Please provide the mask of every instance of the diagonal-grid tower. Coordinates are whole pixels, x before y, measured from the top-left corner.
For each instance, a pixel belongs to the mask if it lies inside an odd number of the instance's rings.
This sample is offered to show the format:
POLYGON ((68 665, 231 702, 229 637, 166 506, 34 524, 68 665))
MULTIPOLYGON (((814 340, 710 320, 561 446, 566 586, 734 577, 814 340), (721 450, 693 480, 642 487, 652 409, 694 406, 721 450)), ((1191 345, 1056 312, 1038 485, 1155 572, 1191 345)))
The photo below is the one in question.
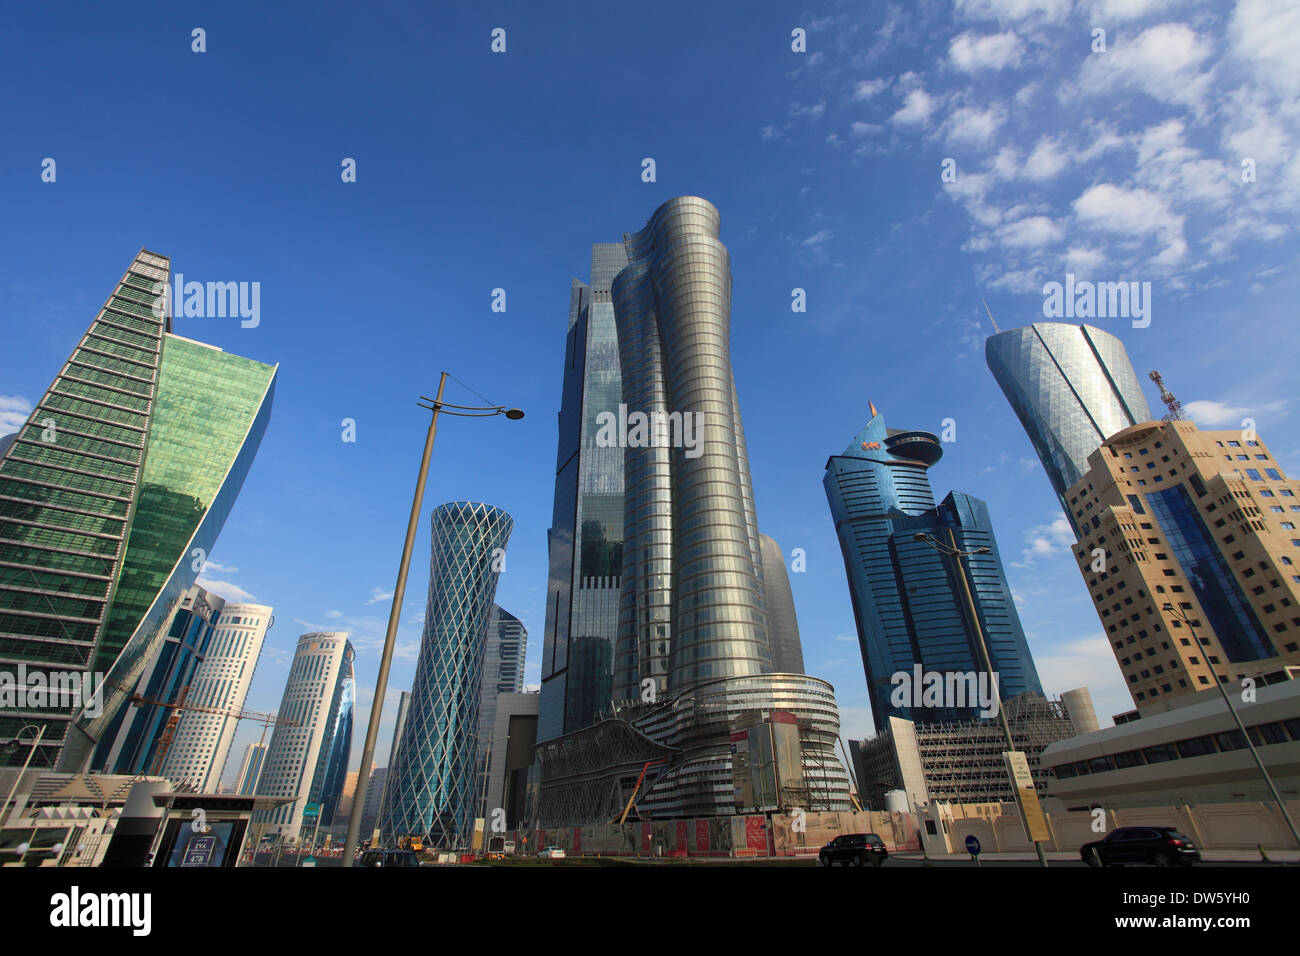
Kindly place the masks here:
POLYGON ((454 848, 469 836, 476 812, 475 767, 481 683, 489 620, 513 520, 504 510, 483 503, 455 502, 439 506, 432 513, 432 550, 429 590, 421 648, 402 737, 391 765, 378 824, 386 840, 417 835, 426 838, 433 847, 454 848))

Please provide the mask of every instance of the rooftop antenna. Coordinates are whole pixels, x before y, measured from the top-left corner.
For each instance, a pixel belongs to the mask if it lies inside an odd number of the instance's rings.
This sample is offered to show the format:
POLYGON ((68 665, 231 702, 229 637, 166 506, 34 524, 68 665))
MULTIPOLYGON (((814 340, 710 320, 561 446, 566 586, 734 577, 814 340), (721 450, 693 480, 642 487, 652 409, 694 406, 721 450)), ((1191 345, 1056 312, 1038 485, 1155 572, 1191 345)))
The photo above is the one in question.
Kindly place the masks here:
POLYGON ((1157 370, 1152 370, 1149 375, 1150 379, 1155 382, 1160 390, 1161 398, 1168 410, 1162 420, 1171 421, 1185 419, 1182 405, 1176 397, 1166 388, 1162 376, 1157 370))
POLYGON ((997 325, 985 300, 981 299, 982 303, 984 306, 996 333, 1000 332, 997 325))

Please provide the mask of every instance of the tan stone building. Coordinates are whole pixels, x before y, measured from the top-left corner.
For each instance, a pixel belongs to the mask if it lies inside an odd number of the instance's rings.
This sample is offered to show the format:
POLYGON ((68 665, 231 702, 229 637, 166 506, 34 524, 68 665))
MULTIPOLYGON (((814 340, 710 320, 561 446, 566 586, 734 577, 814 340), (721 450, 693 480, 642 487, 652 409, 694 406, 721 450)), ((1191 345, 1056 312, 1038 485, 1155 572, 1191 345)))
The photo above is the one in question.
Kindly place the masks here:
POLYGON ((1300 672, 1300 483, 1285 476, 1261 439, 1250 431, 1200 431, 1192 421, 1178 420, 1141 423, 1117 432, 1089 456, 1089 471, 1067 491, 1068 506, 1082 535, 1073 550, 1139 712, 1159 712, 1179 697, 1212 687, 1215 679, 1236 684, 1248 676, 1264 685, 1300 672))

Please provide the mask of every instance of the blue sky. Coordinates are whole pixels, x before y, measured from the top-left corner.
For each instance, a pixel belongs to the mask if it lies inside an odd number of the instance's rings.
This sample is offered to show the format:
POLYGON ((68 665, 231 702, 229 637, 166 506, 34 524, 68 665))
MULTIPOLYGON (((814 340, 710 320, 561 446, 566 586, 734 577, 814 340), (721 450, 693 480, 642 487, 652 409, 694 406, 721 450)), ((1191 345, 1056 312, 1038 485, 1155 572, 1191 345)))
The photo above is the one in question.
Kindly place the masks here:
MULTIPOLYGON (((6 308, 0 350, 0 430, 23 421, 139 246, 167 254, 188 280, 260 282, 262 322, 178 318, 176 332, 281 367, 274 414, 255 465, 204 576, 219 594, 273 605, 277 613, 247 706, 276 709, 297 635, 311 629, 348 629, 357 648, 360 697, 353 762, 360 752, 427 414, 414 405, 445 369, 494 402, 524 407, 526 420, 446 420, 439 433, 389 694, 410 686, 427 586, 429 509, 465 497, 505 507, 517 520, 497 598, 530 628, 528 683, 537 683, 569 278, 587 278, 591 242, 617 241, 672 195, 698 194, 718 205, 734 274, 733 355, 762 531, 807 554, 807 572, 791 575, 809 672, 835 684, 847 737, 872 729, 846 582, 821 483, 826 457, 844 449, 875 403, 892 427, 958 430, 932 474, 937 497, 956 487, 988 501, 1031 648, 1048 692, 1090 685, 1102 719, 1132 706, 1070 554, 1065 522, 1028 441, 984 364, 985 299, 1003 329, 1042 318, 1044 282, 1079 278, 1152 282, 1152 324, 1096 319, 1123 339, 1141 377, 1156 367, 1202 427, 1237 427, 1250 416, 1286 470, 1300 470, 1294 414, 1296 213, 1300 208, 1300 9, 1289 1, 961 0, 950 2, 721 5, 529 4, 137 4, 129 17, 100 4, 9 5, 1 17, 0 288, 6 308), (791 289, 807 290, 807 313, 791 312, 791 289), (506 29, 506 52, 489 51, 495 27, 506 29), (341 182, 343 159, 356 159, 357 182, 341 182), (506 312, 491 312, 492 289, 506 289, 506 312), (357 421, 357 442, 342 442, 342 419, 357 421), (793 29, 806 30, 807 53, 791 51, 793 29), (206 53, 191 51, 193 28, 206 30, 206 53), (641 181, 643 158, 655 159, 656 182, 641 181), (43 159, 55 159, 56 181, 41 182, 43 159)), ((388 706, 377 761, 385 762, 393 714, 388 706)), ((477 396, 453 384, 447 400, 474 404, 477 396)), ((259 728, 242 729, 231 761, 259 728)))

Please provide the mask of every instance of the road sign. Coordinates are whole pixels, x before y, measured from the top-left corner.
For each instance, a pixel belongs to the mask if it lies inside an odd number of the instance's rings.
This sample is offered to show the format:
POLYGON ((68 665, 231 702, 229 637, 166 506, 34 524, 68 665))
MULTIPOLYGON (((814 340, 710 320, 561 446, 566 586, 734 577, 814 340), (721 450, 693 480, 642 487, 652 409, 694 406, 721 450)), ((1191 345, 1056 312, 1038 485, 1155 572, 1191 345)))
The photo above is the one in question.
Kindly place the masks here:
POLYGON ((313 803, 309 803, 304 806, 303 815, 304 818, 313 818, 319 815, 319 804, 313 803))
POLYGON ((968 835, 965 840, 965 846, 968 852, 973 856, 978 856, 981 851, 981 844, 977 837, 973 835, 968 835))
POLYGON ((1025 754, 1018 751, 1002 752, 1015 788, 1015 795, 1025 832, 1030 841, 1036 843, 1050 841, 1051 838, 1025 754))
POLYGON ((217 841, 215 836, 199 836, 191 840, 184 852, 181 867, 209 867, 216 847, 217 841))

